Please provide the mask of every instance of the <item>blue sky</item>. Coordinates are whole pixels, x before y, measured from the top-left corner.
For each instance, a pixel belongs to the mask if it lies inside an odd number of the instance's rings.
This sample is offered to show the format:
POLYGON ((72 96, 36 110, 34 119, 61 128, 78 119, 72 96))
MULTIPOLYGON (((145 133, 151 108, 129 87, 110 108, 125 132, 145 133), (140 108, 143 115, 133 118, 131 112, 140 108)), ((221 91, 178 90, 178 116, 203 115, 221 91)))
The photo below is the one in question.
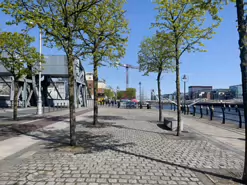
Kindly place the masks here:
MULTIPOLYGON (((212 40, 204 42, 208 51, 207 53, 199 53, 185 54, 181 60, 181 75, 186 74, 190 77, 187 85, 211 85, 215 88, 227 88, 231 85, 240 84, 241 82, 240 69, 239 65, 240 63, 238 45, 238 35, 236 27, 236 10, 233 4, 229 4, 220 14, 223 19, 222 25, 216 30, 217 33, 212 40)), ((155 19, 155 13, 154 6, 151 2, 151 0, 129 0, 128 4, 124 7, 127 11, 126 17, 129 21, 130 33, 126 56, 121 61, 122 63, 137 66, 137 53, 139 50, 139 45, 145 36, 151 36, 155 31, 154 29, 150 30, 150 25, 155 19)), ((125 68, 120 67, 119 69, 106 67, 99 68, 99 77, 105 79, 110 86, 114 88, 118 86, 122 89, 125 89, 126 85, 125 76, 125 68)), ((141 80, 142 85, 145 90, 145 95, 149 96, 151 89, 157 89, 156 78, 156 74, 150 74, 150 76, 143 76, 138 70, 130 69, 129 72, 129 87, 138 88, 138 84, 141 80)), ((171 93, 175 91, 175 73, 173 74, 163 74, 161 85, 162 87, 162 93, 171 93)), ((55 49, 43 48, 43 54, 48 55, 52 55, 63 54, 63 52, 55 49)), ((0 25, 1 31, 19 31, 21 26, 8 27, 4 25, 0 25)), ((38 40, 39 36, 38 29, 34 29, 29 33, 38 39, 34 44, 38 50, 39 46, 38 40)), ((92 71, 92 67, 86 61, 83 64, 87 72, 92 71)), ((0 12, 1 20, 9 20, 9 17, 0 12)), ((181 89, 183 89, 183 84, 181 84, 181 89)))

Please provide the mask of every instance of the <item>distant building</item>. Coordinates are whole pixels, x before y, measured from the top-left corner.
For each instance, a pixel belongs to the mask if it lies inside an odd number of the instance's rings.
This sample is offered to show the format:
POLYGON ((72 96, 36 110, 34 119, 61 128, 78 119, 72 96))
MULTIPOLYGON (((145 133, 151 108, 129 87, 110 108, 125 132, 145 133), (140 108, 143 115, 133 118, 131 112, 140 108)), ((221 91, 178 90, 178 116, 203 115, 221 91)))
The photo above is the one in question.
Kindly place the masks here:
POLYGON ((207 98, 204 96, 208 96, 206 92, 211 92, 213 87, 211 86, 189 86, 189 90, 188 95, 189 93, 189 99, 195 99, 201 97, 203 97, 207 98))
POLYGON ((232 85, 234 86, 230 86, 229 88, 233 96, 233 98, 239 99, 243 98, 243 94, 242 85, 232 85))
POLYGON ((232 93, 231 93, 230 89, 213 89, 211 92, 211 99, 216 100, 223 100, 232 99, 233 97, 232 93))
MULTIPOLYGON (((91 94, 92 98, 94 98, 94 92, 93 87, 94 89, 93 73, 91 72, 87 72, 86 74, 86 78, 88 86, 88 88, 91 94)), ((106 84, 105 80, 99 80, 98 83, 98 98, 101 99, 99 98, 103 98, 105 97, 104 92, 104 91, 106 88, 106 84)))
POLYGON ((151 100, 156 100, 157 99, 155 94, 155 90, 153 88, 151 91, 151 100))

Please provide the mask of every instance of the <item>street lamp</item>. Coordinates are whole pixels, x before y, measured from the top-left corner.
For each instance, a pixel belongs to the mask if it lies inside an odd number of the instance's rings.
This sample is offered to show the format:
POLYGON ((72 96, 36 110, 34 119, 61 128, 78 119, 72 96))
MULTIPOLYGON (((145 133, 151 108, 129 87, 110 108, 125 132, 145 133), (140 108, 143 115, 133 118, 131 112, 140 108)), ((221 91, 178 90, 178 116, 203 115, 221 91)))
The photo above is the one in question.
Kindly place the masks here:
POLYGON ((42 105, 41 90, 41 68, 42 70, 41 66, 41 62, 42 48, 42 32, 40 28, 39 34, 40 36, 39 35, 40 39, 39 37, 40 44, 39 49, 40 49, 39 53, 40 52, 39 69, 38 78, 39 81, 38 86, 39 86, 38 90, 38 94, 37 107, 37 113, 38 115, 42 115, 42 105))
POLYGON ((141 82, 139 82, 139 89, 140 93, 139 91, 140 95, 140 110, 142 107, 142 103, 141 90, 141 82))
POLYGON ((118 96, 119 87, 117 85, 116 92, 116 101, 118 99, 117 94, 118 96))
MULTIPOLYGON (((42 105, 41 90, 41 69, 42 71, 41 64, 42 48, 42 31, 43 30, 39 29, 39 46, 40 44, 39 49, 40 57, 38 69, 39 73, 38 71, 38 87, 39 85, 38 91, 37 106, 37 113, 38 115, 42 115, 42 105)), ((29 21, 31 22, 27 22, 27 24, 29 24, 35 26, 33 22, 29 21)))
POLYGON ((188 80, 187 76, 185 74, 182 79, 182 80, 184 83, 184 114, 186 114, 185 107, 185 101, 186 87, 186 83, 188 80))

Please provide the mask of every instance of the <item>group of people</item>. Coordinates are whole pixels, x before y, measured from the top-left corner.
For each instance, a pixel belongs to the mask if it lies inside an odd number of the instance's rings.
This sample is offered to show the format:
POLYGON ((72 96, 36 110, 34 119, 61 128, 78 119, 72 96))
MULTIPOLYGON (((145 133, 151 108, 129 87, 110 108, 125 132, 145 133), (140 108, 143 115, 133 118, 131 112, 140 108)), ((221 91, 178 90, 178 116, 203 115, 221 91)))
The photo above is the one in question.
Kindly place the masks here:
POLYGON ((99 101, 99 103, 100 105, 113 106, 117 104, 117 101, 113 99, 103 99, 99 101))

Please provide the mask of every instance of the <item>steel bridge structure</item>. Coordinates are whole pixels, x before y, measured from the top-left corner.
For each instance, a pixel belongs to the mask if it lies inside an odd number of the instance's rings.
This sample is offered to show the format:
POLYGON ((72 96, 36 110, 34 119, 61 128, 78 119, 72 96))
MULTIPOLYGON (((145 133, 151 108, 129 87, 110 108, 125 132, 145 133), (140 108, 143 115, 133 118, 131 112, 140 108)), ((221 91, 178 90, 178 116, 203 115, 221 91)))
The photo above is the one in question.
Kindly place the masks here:
MULTIPOLYGON (((62 55, 52 55, 50 56, 45 56, 45 62, 42 66, 41 90, 43 106, 62 106, 69 107, 68 74, 67 57, 62 55)), ((18 81, 19 88, 18 97, 19 103, 18 101, 19 106, 24 108, 37 105, 37 98, 38 80, 37 75, 30 77, 24 77, 18 81)), ((91 96, 88 92, 86 80, 85 75, 85 71, 79 60, 74 60, 74 69, 75 83, 74 88, 75 92, 74 101, 76 107, 87 107, 87 98, 91 96)), ((14 80, 11 73, 4 68, 0 61, 0 107, 10 107, 13 101, 14 87, 14 80)))

